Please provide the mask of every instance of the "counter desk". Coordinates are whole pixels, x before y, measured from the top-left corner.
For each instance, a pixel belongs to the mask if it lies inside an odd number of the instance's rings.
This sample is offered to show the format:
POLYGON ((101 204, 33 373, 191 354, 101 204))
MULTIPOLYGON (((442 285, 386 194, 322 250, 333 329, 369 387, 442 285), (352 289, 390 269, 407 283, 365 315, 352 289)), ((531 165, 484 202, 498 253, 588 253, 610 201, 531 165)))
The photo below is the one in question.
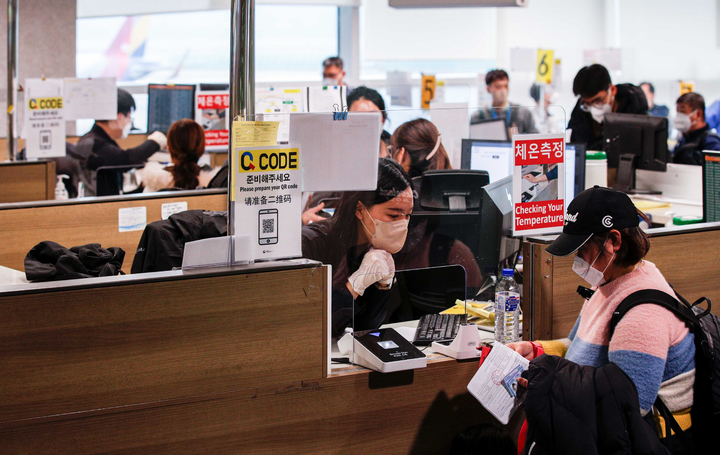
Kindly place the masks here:
POLYGON ((216 211, 227 211, 227 189, 207 189, 188 191, 173 191, 75 199, 60 201, 41 201, 7 204, 0 204, 0 265, 22 271, 24 270, 24 259, 30 249, 40 242, 50 240, 68 248, 91 243, 99 243, 104 247, 120 247, 126 252, 122 270, 129 273, 143 229, 127 231, 121 231, 119 227, 119 209, 145 207, 147 224, 162 219, 163 205, 168 204, 186 203, 189 210, 198 209, 216 211))
MULTIPOLYGON (((531 322, 524 327, 523 340, 538 340, 557 339, 567 337, 575 322, 582 306, 582 298, 575 292, 578 286, 587 284, 572 271, 574 255, 559 258, 551 256, 545 250, 555 236, 529 237, 523 246, 524 267, 523 306, 525 318, 531 322)), ((646 259, 656 264, 667 280, 682 295, 691 302, 704 295, 715 303, 711 312, 720 315, 720 281, 717 276, 720 253, 720 222, 678 226, 648 230, 651 246, 646 259)))
MULTIPOLYGON (((328 303, 330 268, 313 261, 297 260, 194 271, 176 271, 5 287, 0 290, 0 442, 3 454, 40 453, 102 454, 112 453, 185 454, 316 454, 361 453, 435 454, 447 452, 453 436, 472 424, 493 419, 465 389, 477 368, 477 361, 462 362, 434 355, 424 369, 383 375, 352 366, 328 372, 328 303)), ((523 415, 519 412, 510 424, 517 430, 523 415)))

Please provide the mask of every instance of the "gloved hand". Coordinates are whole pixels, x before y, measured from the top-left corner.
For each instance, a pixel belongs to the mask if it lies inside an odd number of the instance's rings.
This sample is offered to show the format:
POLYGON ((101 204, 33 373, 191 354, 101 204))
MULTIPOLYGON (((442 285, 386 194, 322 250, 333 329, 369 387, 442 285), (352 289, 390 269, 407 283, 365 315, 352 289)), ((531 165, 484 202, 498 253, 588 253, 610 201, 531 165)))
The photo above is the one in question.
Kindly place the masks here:
POLYGON ((155 141, 160 147, 161 149, 165 149, 167 145, 167 140, 166 136, 162 132, 156 131, 148 135, 147 139, 155 141))
POLYGON ((391 254, 385 250, 370 248, 370 250, 366 253, 358 270, 349 277, 348 281, 353 290, 359 295, 363 295, 365 290, 374 283, 378 283, 385 286, 391 286, 394 277, 395 265, 391 254))

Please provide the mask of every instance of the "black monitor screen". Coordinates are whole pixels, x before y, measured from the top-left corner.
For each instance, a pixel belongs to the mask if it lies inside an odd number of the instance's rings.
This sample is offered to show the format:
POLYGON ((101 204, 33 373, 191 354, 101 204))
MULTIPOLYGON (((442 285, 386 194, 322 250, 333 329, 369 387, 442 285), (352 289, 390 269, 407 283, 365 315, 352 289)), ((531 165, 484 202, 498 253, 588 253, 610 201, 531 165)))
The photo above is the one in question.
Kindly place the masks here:
POLYGON ((148 87, 148 134, 157 130, 166 134, 173 122, 183 119, 195 119, 195 114, 194 109, 195 89, 195 85, 172 85, 150 84, 148 87))
POLYGON ((634 155, 635 169, 639 169, 664 172, 669 158, 669 153, 667 144, 668 134, 668 119, 664 117, 655 117, 646 115, 626 114, 607 114, 604 119, 603 135, 609 168, 618 168, 621 155, 634 155))

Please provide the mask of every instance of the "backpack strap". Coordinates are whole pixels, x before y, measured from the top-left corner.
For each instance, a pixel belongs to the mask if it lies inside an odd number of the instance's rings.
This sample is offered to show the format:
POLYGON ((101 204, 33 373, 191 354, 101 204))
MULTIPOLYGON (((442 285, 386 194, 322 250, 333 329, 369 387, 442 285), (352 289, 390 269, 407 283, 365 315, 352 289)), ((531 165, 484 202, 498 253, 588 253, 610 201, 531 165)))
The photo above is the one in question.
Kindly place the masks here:
POLYGON ((610 321, 609 332, 609 338, 611 339, 614 333, 616 326, 628 311, 638 305, 643 304, 655 304, 664 307, 673 313, 681 320, 690 326, 693 331, 701 327, 699 320, 692 310, 688 308, 688 304, 682 303, 676 298, 662 291, 653 289, 646 289, 634 292, 625 298, 614 311, 610 321))
MULTIPOLYGON (((615 328, 625 314, 631 309, 638 305, 645 304, 655 304, 663 307, 667 309, 688 325, 693 332, 702 334, 702 327, 697 317, 690 307, 691 305, 676 292, 677 298, 659 290, 649 289, 634 292, 628 296, 618 305, 611 318, 609 330, 609 338, 611 339, 614 333, 615 328)), ((690 447, 688 437, 679 425, 674 417, 658 394, 654 406, 662 416, 665 421, 665 430, 666 437, 670 436, 669 428, 677 435, 681 442, 686 448, 690 447)), ((702 299, 692 305, 697 305, 702 299)))

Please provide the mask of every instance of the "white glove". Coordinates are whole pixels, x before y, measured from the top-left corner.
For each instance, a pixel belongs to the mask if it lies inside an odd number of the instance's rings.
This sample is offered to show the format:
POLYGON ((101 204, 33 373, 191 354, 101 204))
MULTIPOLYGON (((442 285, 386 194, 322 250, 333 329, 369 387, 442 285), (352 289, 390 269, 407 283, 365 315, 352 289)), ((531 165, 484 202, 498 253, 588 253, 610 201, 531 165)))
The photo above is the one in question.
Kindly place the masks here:
POLYGON ((166 136, 162 132, 156 131, 155 131, 147 137, 148 140, 152 140, 156 142, 160 147, 161 149, 165 149, 167 145, 167 140, 166 136))
POLYGON ((358 270, 349 277, 348 281, 355 292, 359 295, 363 295, 365 290, 374 283, 379 283, 385 286, 391 286, 394 277, 395 265, 391 254, 385 250, 370 248, 370 250, 366 253, 358 270))

